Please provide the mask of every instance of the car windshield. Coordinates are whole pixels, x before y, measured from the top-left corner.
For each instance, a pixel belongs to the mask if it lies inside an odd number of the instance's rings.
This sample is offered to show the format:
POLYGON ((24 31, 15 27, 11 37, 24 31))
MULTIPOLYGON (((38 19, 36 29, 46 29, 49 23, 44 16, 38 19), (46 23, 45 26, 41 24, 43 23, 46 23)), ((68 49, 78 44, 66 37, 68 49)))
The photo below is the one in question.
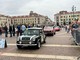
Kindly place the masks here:
POLYGON ((39 35, 39 30, 31 29, 29 29, 25 31, 24 30, 23 35, 39 35))

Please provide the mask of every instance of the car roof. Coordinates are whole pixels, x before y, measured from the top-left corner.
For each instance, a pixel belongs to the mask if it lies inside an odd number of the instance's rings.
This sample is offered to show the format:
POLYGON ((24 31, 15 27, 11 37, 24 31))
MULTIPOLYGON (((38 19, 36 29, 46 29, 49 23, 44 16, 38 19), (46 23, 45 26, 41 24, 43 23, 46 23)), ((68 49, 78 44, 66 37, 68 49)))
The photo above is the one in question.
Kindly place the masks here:
POLYGON ((35 29, 38 30, 36 29, 40 30, 43 28, 33 27, 31 28, 27 28, 30 29, 35 29))

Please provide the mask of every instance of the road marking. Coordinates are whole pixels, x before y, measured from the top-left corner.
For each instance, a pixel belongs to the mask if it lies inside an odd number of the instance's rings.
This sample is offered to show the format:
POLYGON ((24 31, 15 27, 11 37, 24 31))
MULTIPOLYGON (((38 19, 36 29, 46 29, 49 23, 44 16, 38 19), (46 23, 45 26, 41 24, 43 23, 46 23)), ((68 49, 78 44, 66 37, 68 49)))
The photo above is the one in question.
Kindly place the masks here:
POLYGON ((20 57, 25 57, 38 58, 45 58, 58 59, 63 59, 72 60, 76 60, 78 58, 75 56, 66 56, 54 55, 49 55, 37 54, 26 54, 14 53, 4 53, 0 55, 5 56, 7 56, 11 57, 9 56, 20 57))
MULTIPOLYGON (((72 45, 63 45, 51 44, 44 44, 41 46, 52 47, 75 47, 80 48, 80 46, 72 45)), ((16 44, 8 44, 8 46, 16 46, 16 44)))
POLYGON ((71 36, 53 36, 56 37, 73 37, 71 36))
POLYGON ((62 35, 68 33, 66 32, 62 33, 64 32, 60 33, 56 32, 59 33, 55 35, 62 35))

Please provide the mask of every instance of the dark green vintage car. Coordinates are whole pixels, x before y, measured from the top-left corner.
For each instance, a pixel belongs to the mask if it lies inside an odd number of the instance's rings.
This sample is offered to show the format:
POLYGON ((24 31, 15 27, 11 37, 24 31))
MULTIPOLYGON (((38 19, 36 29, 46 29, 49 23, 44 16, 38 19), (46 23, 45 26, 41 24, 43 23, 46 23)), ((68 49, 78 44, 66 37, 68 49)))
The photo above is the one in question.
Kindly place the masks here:
POLYGON ((41 46, 41 44, 46 42, 45 39, 46 41, 46 37, 44 33, 42 28, 32 27, 34 28, 29 28, 25 30, 23 34, 17 38, 17 43, 16 41, 17 45, 17 48, 20 49, 23 47, 28 46, 34 46, 38 48, 38 50, 41 46))

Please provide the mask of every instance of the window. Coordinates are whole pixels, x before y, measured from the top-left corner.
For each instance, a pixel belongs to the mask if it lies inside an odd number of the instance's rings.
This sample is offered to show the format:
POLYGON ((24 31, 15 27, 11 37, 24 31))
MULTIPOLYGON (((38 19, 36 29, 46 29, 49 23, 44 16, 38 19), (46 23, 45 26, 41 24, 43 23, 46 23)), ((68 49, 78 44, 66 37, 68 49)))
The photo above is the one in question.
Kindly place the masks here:
POLYGON ((76 16, 79 17, 79 15, 76 16))
POLYGON ((9 19, 8 21, 10 21, 9 19))
POLYGON ((59 17, 62 18, 62 16, 59 17))
POLYGON ((61 20, 62 22, 62 19, 61 20))
POLYGON ((71 20, 70 18, 69 20, 71 20))

